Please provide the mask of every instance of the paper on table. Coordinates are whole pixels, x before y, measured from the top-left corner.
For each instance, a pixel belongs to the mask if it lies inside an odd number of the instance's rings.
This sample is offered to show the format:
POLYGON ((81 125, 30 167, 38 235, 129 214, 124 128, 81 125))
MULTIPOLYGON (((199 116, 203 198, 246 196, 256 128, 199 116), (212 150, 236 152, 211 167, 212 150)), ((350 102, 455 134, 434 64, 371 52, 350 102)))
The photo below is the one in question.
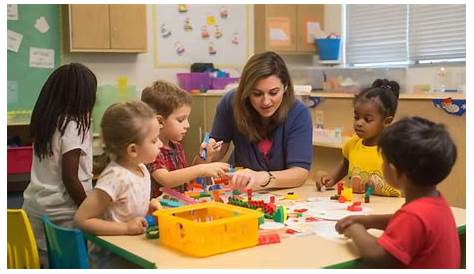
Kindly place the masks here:
POLYGON ((306 31, 307 39, 307 43, 314 43, 315 35, 320 28, 320 26, 319 22, 309 21, 306 24, 306 31))
POLYGON ((23 36, 22 34, 9 30, 8 29, 7 38, 7 49, 14 52, 18 52, 18 50, 21 44, 23 36))
POLYGON ((7 4, 7 20, 18 20, 18 8, 17 4, 7 4))
POLYGON ((42 16, 36 20, 36 21, 35 25, 34 25, 37 30, 42 33, 46 33, 49 29, 49 25, 45 18, 42 16))
POLYGON ((47 49, 30 47, 30 61, 29 63, 30 67, 45 68, 54 68, 54 50, 52 49, 47 49))

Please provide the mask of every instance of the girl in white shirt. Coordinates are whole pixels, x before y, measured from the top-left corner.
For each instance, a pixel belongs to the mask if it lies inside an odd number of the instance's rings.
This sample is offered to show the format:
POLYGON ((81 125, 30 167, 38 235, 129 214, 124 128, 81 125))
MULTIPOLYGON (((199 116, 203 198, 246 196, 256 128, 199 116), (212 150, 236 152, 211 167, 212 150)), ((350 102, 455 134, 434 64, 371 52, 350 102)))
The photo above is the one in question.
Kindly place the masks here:
POLYGON ((97 235, 135 235, 143 233, 147 226, 145 216, 151 207, 158 207, 150 204, 150 175, 144 164, 153 162, 159 153, 162 143, 159 138, 160 126, 153 110, 144 103, 139 101, 134 102, 118 103, 111 106, 104 113, 101 124, 103 142, 107 153, 112 161, 107 166, 101 174, 94 189, 80 206, 75 215, 74 219, 76 226, 87 232, 97 235))
POLYGON ((33 139, 33 157, 30 182, 24 193, 24 199, 23 208, 29 217, 36 240, 40 256, 41 265, 47 268, 48 262, 43 227, 41 216, 46 214, 55 224, 66 227, 72 227, 74 213, 85 198, 86 192, 92 189, 92 138, 90 130, 92 109, 95 103, 97 82, 95 74, 82 64, 72 63, 57 68, 49 77, 42 88, 33 110, 30 125, 30 132, 33 139))

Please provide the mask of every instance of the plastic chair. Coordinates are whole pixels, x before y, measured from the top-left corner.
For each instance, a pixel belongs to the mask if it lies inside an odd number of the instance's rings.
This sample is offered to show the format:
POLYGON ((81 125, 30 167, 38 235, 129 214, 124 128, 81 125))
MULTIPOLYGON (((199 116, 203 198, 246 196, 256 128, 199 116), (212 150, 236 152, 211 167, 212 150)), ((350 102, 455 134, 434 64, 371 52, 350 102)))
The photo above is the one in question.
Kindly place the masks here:
POLYGON ((16 269, 23 268, 40 268, 40 264, 38 251, 36 241, 27 215, 23 209, 7 209, 7 239, 8 245, 7 252, 8 268, 12 268, 16 269))
POLYGON ((89 268, 88 254, 84 237, 82 233, 79 229, 73 229, 61 227, 52 223, 46 215, 43 215, 42 219, 46 239, 49 262, 49 267, 57 269, 60 268, 66 268, 70 269, 77 268, 89 268))

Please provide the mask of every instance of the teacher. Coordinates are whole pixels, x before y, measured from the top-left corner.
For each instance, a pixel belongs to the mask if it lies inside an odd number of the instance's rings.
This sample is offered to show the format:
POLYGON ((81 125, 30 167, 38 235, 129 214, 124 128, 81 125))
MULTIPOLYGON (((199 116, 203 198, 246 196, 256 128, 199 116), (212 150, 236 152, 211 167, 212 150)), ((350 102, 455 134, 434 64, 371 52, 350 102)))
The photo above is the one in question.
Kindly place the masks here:
MULTIPOLYGON (((216 111, 209 143, 201 146, 206 147, 207 153, 206 162, 222 160, 229 148, 230 142, 233 142, 235 148, 229 160, 232 165, 243 168, 236 171, 232 177, 231 182, 235 188, 257 190, 271 188, 286 188, 302 186, 308 176, 311 167, 312 155, 312 122, 310 113, 303 103, 295 98, 295 94, 288 70, 282 58, 273 51, 252 55, 244 67, 237 90, 229 91, 219 102, 216 111)), ((197 157, 195 162, 204 162, 197 157)))

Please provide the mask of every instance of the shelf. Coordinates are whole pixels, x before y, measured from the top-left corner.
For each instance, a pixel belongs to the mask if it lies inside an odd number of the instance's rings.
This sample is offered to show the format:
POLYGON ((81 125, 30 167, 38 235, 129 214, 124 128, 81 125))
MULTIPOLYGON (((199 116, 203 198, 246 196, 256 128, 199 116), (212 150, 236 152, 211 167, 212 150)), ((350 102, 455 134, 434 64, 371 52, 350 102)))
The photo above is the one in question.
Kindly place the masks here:
POLYGON ((338 149, 342 149, 342 144, 333 143, 329 143, 319 142, 313 140, 313 146, 321 147, 332 148, 338 149))
MULTIPOLYGON (((398 99, 405 100, 421 100, 442 99, 446 98, 459 99, 466 99, 465 93, 422 93, 418 94, 410 93, 401 93, 398 99)), ((311 96, 321 97, 326 98, 353 98, 355 93, 334 92, 328 91, 326 92, 311 92, 311 96)))

